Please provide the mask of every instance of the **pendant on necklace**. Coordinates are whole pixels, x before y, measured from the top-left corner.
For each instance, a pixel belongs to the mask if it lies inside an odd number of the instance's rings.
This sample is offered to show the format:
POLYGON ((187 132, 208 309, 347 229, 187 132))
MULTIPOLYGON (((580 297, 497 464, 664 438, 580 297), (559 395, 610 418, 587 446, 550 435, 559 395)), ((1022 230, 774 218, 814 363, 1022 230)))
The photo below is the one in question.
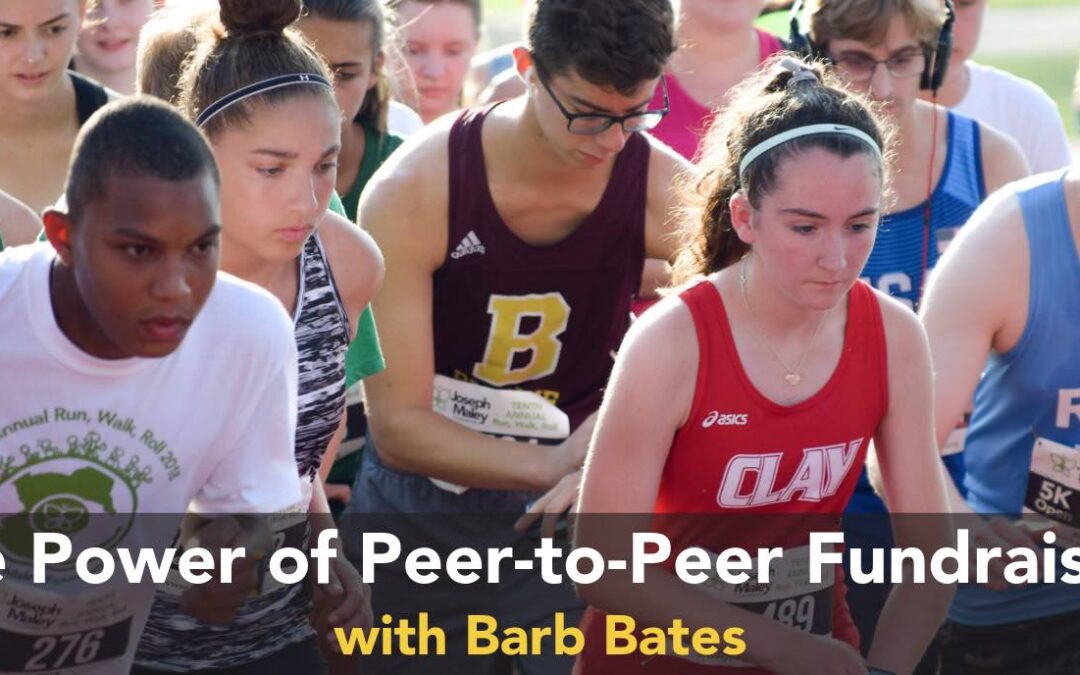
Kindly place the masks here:
POLYGON ((794 386, 798 385, 801 379, 800 373, 788 373, 784 376, 789 385, 794 386))

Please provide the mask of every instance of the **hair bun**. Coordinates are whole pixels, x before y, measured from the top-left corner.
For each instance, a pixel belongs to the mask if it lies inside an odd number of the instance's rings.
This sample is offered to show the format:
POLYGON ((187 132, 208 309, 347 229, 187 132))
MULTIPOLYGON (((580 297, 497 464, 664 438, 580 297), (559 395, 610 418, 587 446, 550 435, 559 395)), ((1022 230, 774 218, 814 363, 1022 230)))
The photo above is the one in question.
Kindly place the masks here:
POLYGON ((299 18, 302 8, 301 0, 220 0, 220 20, 228 32, 281 32, 299 18))

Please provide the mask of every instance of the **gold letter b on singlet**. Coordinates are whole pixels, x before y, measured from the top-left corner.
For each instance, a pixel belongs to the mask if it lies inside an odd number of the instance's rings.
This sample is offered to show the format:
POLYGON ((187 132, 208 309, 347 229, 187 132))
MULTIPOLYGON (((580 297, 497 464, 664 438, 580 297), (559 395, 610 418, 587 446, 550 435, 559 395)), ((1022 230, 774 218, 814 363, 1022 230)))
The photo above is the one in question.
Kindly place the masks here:
POLYGON ((567 329, 570 308, 560 292, 520 296, 492 295, 489 300, 488 313, 492 315, 491 326, 483 361, 474 365, 473 376, 494 386, 510 386, 537 379, 550 374, 556 369, 562 346, 559 336, 567 329), (522 334, 522 321, 527 317, 534 317, 539 320, 537 327, 528 333, 522 334), (530 352, 529 362, 517 368, 512 368, 515 354, 530 352))

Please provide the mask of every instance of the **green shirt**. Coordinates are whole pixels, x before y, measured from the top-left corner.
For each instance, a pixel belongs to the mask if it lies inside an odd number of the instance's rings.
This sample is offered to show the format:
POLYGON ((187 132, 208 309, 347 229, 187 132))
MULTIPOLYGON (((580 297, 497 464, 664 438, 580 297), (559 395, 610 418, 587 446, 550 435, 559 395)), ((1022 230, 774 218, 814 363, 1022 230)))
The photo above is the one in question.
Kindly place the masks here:
MULTIPOLYGON (((350 387, 357 381, 379 372, 385 368, 385 361, 382 354, 374 318, 370 306, 366 306, 359 318, 355 336, 348 349, 346 357, 346 386, 350 387)), ((347 215, 340 199, 335 190, 332 196, 328 209, 342 216, 347 215)))
POLYGON ((403 142, 401 137, 388 133, 382 135, 367 126, 363 126, 365 144, 360 166, 356 179, 348 191, 342 198, 346 216, 356 223, 357 218, 358 202, 364 188, 374 173, 403 142))

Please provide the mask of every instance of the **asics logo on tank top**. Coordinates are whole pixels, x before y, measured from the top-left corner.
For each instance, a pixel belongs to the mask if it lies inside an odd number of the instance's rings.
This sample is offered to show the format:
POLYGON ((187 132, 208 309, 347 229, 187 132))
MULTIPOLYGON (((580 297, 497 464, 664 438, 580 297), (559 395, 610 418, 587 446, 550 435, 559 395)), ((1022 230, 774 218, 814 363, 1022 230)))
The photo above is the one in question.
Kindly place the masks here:
POLYGON ((486 251, 484 246, 480 241, 474 231, 470 230, 457 246, 451 254, 451 258, 458 259, 473 254, 478 254, 483 255, 486 251))
POLYGON ((778 484, 778 476, 783 453, 751 454, 736 455, 728 461, 717 495, 717 503, 724 508, 750 508, 795 501, 818 502, 837 493, 845 478, 854 466, 864 439, 860 438, 843 444, 802 449, 802 459, 787 484, 778 484))
POLYGON ((743 426, 748 424, 748 415, 740 413, 721 413, 718 411, 711 411, 701 423, 701 428, 709 428, 713 426, 743 426))

